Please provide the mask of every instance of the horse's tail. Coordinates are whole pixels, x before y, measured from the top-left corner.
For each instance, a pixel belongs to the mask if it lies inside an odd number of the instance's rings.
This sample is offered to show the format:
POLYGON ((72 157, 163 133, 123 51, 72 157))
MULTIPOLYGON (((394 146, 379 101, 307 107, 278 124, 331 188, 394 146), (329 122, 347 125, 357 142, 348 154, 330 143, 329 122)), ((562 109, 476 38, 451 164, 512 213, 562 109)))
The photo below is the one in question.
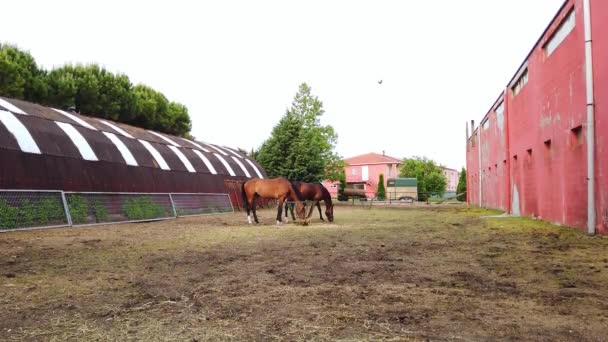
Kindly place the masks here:
POLYGON ((304 199, 302 193, 301 193, 297 184, 298 183, 294 181, 290 181, 292 189, 298 200, 299 201, 304 201, 304 199))
POLYGON ((242 193, 243 205, 245 210, 248 210, 249 208, 248 198, 245 189, 245 183, 247 182, 243 182, 241 186, 242 193))

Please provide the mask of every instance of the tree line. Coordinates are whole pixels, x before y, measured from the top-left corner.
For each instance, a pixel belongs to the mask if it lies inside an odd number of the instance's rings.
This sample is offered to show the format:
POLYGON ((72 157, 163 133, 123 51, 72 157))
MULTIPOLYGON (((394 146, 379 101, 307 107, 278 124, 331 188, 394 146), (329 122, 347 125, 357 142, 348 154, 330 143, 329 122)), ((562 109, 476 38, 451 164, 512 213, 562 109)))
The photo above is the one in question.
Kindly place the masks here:
POLYGON ((96 64, 80 65, 67 64, 49 71, 39 67, 31 54, 12 45, 0 44, 0 95, 63 109, 73 108, 76 112, 175 135, 188 136, 191 129, 191 121, 187 107, 179 103, 170 101, 160 92, 145 85, 133 85, 127 75, 111 72, 96 64))

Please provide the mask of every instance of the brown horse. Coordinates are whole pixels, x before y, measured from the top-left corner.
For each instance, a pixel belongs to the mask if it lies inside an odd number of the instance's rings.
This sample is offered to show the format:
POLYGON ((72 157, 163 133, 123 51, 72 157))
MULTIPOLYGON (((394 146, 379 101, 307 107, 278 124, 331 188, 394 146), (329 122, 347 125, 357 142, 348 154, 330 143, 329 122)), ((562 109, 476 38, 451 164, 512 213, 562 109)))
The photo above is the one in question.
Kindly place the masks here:
POLYGON ((252 211, 256 223, 259 223, 256 212, 255 201, 258 197, 270 199, 276 199, 278 202, 277 225, 281 224, 282 211, 285 200, 295 201, 298 218, 305 219, 305 205, 300 191, 287 179, 281 177, 272 179, 264 179, 254 178, 247 181, 242 184, 242 194, 245 207, 247 211, 248 221, 250 225, 252 223, 250 211, 252 211))
MULTIPOLYGON (((315 206, 318 208, 320 219, 324 221, 319 201, 324 200, 326 209, 325 213, 330 223, 333 222, 334 218, 333 213, 333 205, 330 193, 322 184, 318 183, 292 182, 296 188, 300 191, 304 200, 312 201, 313 204, 306 218, 310 218, 315 206)), ((289 202, 286 206, 286 218, 288 214, 287 207, 291 212, 292 217, 295 221, 293 210, 293 206, 289 202)))

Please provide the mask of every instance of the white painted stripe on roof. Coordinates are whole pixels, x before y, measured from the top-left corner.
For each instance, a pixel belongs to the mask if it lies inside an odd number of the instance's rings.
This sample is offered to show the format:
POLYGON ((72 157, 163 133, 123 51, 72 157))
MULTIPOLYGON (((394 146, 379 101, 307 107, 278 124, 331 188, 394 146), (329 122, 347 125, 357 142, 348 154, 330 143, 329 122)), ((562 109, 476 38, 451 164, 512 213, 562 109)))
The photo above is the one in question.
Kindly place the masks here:
POLYGON ((249 159, 245 159, 253 168, 256 173, 260 179, 262 179, 264 178, 259 170, 253 162, 249 159))
POLYGON ((156 132, 148 130, 148 132, 149 132, 159 137, 167 142, 171 145, 178 147, 182 147, 181 146, 172 140, 156 132))
POLYGON ((158 164, 161 169, 166 170, 171 170, 170 168, 162 156, 149 142, 142 140, 138 139, 139 142, 147 149, 158 164))
POLYGON ((75 127, 70 124, 61 122, 54 121, 68 136, 77 148, 79 151, 83 159, 93 161, 97 161, 98 159, 91 147, 88 143, 86 139, 77 131, 75 127))
POLYGON ((233 156, 230 157, 239 165, 239 166, 248 178, 251 178, 251 175, 242 162, 237 158, 233 156))
POLYGON ((177 147, 169 145, 168 147, 177 155, 180 160, 184 165, 188 171, 192 173, 196 172, 196 171, 193 166, 187 158, 177 147))
POLYGON ((236 174, 234 171, 225 159, 220 155, 216 153, 214 153, 214 154, 219 161, 220 159, 220 161, 228 171, 231 176, 236 176, 236 174))
POLYGON ((1 106, 9 111, 20 114, 27 115, 24 111, 7 101, 1 98, 0 99, 0 106, 1 106))
POLYGON ((13 113, 4 110, 0 110, 0 121, 15 138, 22 152, 41 154, 41 152, 32 136, 25 126, 17 119, 13 113))
POLYGON ((97 129, 85 121, 78 117, 72 114, 59 109, 53 108, 51 108, 55 111, 65 116, 79 124, 81 124, 80 125, 93 130, 97 130, 97 129))
POLYGON ((237 157, 241 159, 244 159, 242 155, 239 153, 238 153, 232 149, 227 147, 223 147, 225 146, 221 147, 225 150, 226 150, 231 153, 237 157))
POLYGON ((226 152, 219 148, 211 144, 207 143, 206 144, 206 145, 214 149, 222 154, 226 156, 228 156, 228 154, 226 152))
POLYGON ((209 170, 212 174, 217 174, 217 171, 207 157, 203 155, 200 151, 196 150, 193 150, 194 154, 195 152, 205 164, 209 170))
POLYGON ((129 138, 134 139, 134 137, 128 133, 112 123, 99 119, 97 120, 102 123, 111 128, 120 134, 124 136, 129 138))
POLYGON ((102 132, 117 148, 121 154, 127 165, 136 166, 138 166, 138 164, 134 157, 128 148, 115 134, 107 132, 102 132))
POLYGON ((201 146, 201 145, 194 141, 183 138, 180 138, 183 140, 197 147, 205 152, 206 152, 210 153, 211 152, 207 149, 201 146))

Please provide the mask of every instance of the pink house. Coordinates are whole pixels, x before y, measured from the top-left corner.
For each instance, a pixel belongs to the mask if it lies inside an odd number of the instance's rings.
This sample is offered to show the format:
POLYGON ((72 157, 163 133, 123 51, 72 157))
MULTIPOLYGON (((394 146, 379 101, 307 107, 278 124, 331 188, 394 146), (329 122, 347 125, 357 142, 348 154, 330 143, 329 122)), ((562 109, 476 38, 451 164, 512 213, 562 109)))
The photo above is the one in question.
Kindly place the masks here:
POLYGON ((447 181, 446 188, 446 193, 454 193, 457 191, 457 187, 459 179, 460 173, 456 170, 444 167, 443 172, 445 176, 447 181))
MULTIPOLYGON (((388 178, 398 177, 398 167, 402 164, 402 160, 382 154, 372 153, 361 155, 345 159, 346 166, 345 168, 347 188, 351 188, 364 190, 368 198, 375 198, 380 174, 384 174, 384 184, 386 188, 388 178)), ((339 182, 334 182, 324 181, 323 184, 330 192, 333 198, 337 197, 339 182)))

